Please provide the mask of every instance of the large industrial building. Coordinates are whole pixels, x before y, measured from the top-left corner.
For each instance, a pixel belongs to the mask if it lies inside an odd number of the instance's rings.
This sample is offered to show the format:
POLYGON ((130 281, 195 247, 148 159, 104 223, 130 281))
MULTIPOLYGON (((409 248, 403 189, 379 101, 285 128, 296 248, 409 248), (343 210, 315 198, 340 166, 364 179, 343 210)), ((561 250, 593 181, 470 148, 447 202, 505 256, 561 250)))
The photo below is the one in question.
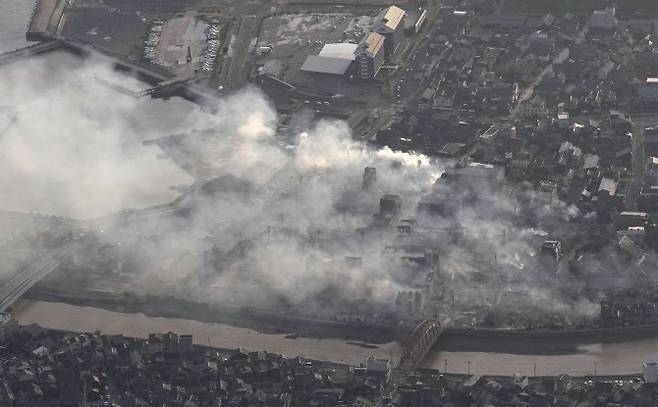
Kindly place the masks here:
POLYGON ((355 59, 355 55, 358 45, 350 43, 336 43, 332 44, 326 44, 322 49, 318 55, 309 55, 306 59, 301 68, 302 71, 335 75, 345 75, 355 59))
POLYGON ((308 56, 301 67, 301 71, 308 72, 343 76, 349 71, 354 72, 357 77, 366 80, 374 79, 384 63, 384 59, 392 56, 399 46, 405 33, 405 27, 404 20, 407 12, 396 6, 391 6, 381 11, 377 17, 371 29, 360 44, 342 43, 326 44, 318 54, 308 56), (354 71, 350 69, 355 61, 354 71))
POLYGON ((367 80, 375 77, 383 64, 385 51, 385 38, 381 34, 374 32, 370 32, 358 47, 356 53, 356 71, 359 78, 367 80))
POLYGON ((383 10, 378 17, 373 29, 373 31, 382 35, 385 39, 385 56, 388 57, 392 56, 396 51, 399 46, 404 35, 404 24, 403 22, 406 12, 397 6, 391 6, 388 8, 383 10))

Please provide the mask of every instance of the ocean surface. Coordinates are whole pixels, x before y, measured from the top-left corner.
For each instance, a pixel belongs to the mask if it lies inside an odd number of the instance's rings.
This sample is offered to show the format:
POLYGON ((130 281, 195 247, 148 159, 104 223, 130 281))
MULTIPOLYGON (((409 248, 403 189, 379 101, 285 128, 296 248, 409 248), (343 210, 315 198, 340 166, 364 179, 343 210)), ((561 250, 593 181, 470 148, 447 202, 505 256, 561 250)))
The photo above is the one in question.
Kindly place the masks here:
POLYGON ((0 54, 24 47, 30 44, 25 39, 25 35, 27 24, 35 4, 36 0, 0 0, 0 54))

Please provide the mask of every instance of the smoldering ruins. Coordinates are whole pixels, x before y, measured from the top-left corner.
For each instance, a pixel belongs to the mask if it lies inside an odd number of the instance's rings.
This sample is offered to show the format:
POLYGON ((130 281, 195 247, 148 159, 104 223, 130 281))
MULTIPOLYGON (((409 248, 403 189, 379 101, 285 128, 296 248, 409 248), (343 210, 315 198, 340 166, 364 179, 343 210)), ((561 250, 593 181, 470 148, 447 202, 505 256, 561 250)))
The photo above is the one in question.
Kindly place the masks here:
MULTIPOLYGON (((530 185, 506 183, 504 167, 488 164, 439 160, 422 155, 375 148, 353 140, 347 123, 314 118, 311 111, 280 117, 259 90, 250 87, 226 96, 205 110, 176 98, 167 101, 135 98, 106 85, 111 82, 138 89, 145 85, 115 72, 93 57, 81 64, 59 54, 1 68, 6 124, 0 138, 0 188, 9 197, 1 202, 4 210, 70 217, 63 228, 62 218, 51 218, 61 239, 85 239, 85 246, 30 292, 32 296, 101 306, 129 301, 145 304, 166 301, 175 309, 176 300, 207 305, 209 314, 216 307, 236 307, 307 319, 390 325, 432 316, 462 326, 571 327, 596 323, 601 297, 614 288, 629 286, 639 264, 604 245, 594 248, 579 243, 592 233, 592 216, 567 205, 550 193, 538 192, 530 185)), ((38 245, 43 234, 19 235, 9 222, 1 231, 6 247, 38 245)), ((31 261, 29 256, 15 261, 17 269, 31 261)), ((655 260, 644 258, 644 268, 655 260)))

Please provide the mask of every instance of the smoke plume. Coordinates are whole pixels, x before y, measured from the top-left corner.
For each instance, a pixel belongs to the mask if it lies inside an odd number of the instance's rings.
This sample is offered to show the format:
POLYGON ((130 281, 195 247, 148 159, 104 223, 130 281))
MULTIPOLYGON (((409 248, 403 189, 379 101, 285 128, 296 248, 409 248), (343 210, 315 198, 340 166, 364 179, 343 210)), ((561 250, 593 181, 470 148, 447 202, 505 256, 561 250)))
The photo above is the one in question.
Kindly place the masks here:
POLYGON ((580 234, 581 213, 552 197, 527 189, 500 184, 436 186, 437 180, 455 164, 416 154, 373 148, 353 140, 347 123, 330 120, 310 120, 307 111, 283 120, 258 89, 248 88, 222 98, 210 113, 177 98, 166 101, 131 97, 110 84, 134 91, 146 88, 144 84, 112 71, 105 62, 92 58, 82 63, 65 55, 53 55, 3 67, 0 89, 5 107, 0 112, 0 189, 4 192, 0 209, 54 214, 87 221, 89 232, 99 239, 92 249, 78 256, 66 272, 68 285, 77 278, 85 289, 180 297, 204 302, 254 306, 331 318, 340 312, 394 313, 394 301, 399 292, 411 290, 428 293, 442 314, 457 310, 540 310, 588 318, 596 311, 595 298, 580 297, 582 291, 541 256, 541 244, 552 237, 574 242, 580 234), (461 203, 447 214, 419 214, 418 203, 429 196, 461 203), (428 289, 429 267, 412 263, 430 249, 440 254, 433 291, 428 289), (380 198, 390 193, 401 197, 401 212, 391 221, 380 214, 380 198), (105 218, 126 209, 142 209, 171 202, 182 194, 175 204, 143 216, 135 211, 105 218), (376 180, 370 188, 364 188, 363 173, 365 167, 376 167, 376 180), (80 278, 75 269, 104 277, 108 279, 80 278), (412 225, 409 233, 397 230, 401 223, 412 225))

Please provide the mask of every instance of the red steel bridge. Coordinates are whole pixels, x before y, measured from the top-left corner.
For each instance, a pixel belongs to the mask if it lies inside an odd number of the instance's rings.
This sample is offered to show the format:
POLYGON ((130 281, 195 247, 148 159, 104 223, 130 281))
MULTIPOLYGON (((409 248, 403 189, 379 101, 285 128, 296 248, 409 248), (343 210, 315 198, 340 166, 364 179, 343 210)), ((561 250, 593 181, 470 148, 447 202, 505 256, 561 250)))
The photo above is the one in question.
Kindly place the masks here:
POLYGON ((443 330, 440 321, 427 319, 420 322, 402 344, 402 349, 400 358, 399 367, 405 369, 414 369, 420 365, 431 349, 436 343, 438 338, 443 330))

